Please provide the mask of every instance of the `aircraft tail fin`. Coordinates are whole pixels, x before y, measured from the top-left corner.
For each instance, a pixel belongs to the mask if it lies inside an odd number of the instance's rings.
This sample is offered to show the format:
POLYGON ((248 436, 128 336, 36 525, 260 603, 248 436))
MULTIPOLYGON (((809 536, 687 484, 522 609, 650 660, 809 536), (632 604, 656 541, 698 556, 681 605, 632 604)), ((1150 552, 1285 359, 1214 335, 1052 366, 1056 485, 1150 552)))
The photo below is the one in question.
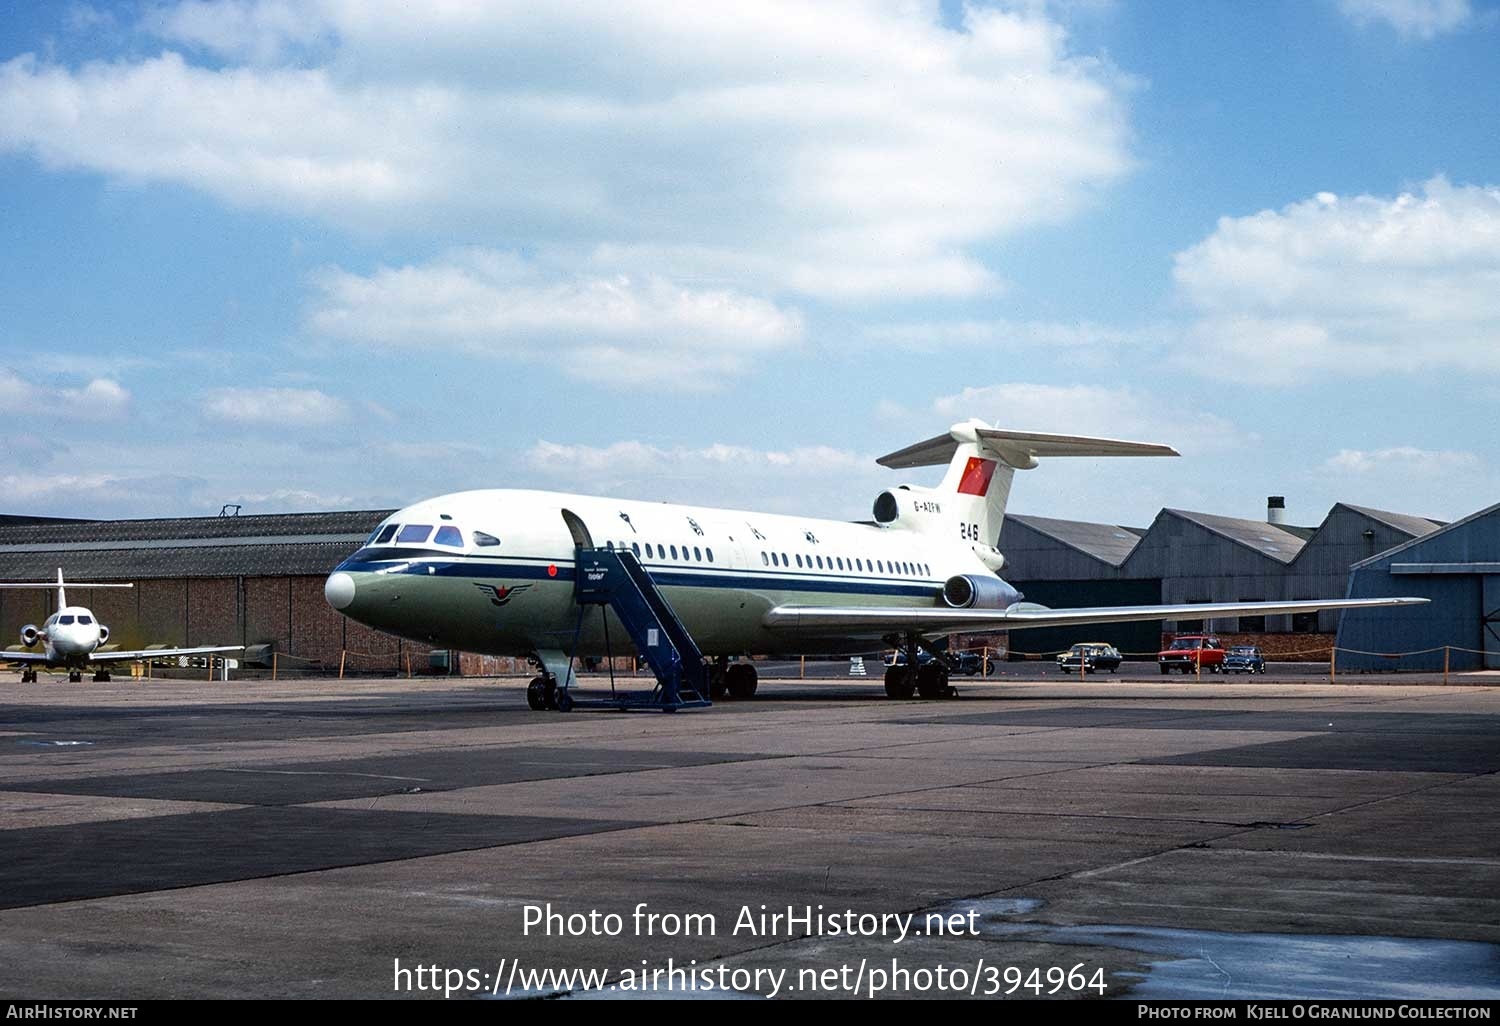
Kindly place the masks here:
POLYGON ((1181 454, 1167 445, 1095 437, 1015 431, 992 428, 981 420, 973 419, 953 425, 947 433, 919 442, 878 459, 880 465, 895 469, 948 464, 942 483, 930 494, 942 508, 941 524, 928 517, 912 525, 920 529, 951 530, 955 519, 963 536, 980 547, 993 548, 999 537, 1015 470, 1035 469, 1039 458, 1071 456, 1176 456, 1181 454))
POLYGON ((133 588, 133 583, 65 582, 62 568, 58 568, 56 582, 0 582, 0 589, 56 589, 57 609, 67 607, 66 587, 97 589, 95 588, 133 588))

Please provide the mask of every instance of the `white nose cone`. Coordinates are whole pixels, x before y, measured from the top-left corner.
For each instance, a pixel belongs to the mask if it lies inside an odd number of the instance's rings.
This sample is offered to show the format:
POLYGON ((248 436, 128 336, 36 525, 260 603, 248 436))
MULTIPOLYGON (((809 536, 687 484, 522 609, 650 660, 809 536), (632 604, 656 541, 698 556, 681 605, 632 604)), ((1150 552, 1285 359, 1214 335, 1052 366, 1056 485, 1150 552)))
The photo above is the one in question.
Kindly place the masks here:
POLYGON ((330 575, 325 584, 325 599, 335 610, 343 610, 351 604, 355 595, 355 583, 353 578, 348 574, 340 572, 330 575))

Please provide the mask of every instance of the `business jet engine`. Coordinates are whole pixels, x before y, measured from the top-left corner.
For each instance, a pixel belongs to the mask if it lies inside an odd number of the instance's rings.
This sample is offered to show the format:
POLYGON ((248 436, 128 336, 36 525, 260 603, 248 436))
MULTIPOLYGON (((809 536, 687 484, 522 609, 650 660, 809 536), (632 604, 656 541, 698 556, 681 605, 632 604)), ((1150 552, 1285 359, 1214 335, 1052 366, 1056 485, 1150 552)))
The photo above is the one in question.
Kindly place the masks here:
POLYGON ((109 628, 100 623, 99 628, 99 642, 101 645, 107 642, 109 635, 109 628))
POLYGON ((20 630, 20 640, 25 647, 30 648, 34 646, 40 637, 40 632, 36 626, 31 624, 27 624, 20 630))

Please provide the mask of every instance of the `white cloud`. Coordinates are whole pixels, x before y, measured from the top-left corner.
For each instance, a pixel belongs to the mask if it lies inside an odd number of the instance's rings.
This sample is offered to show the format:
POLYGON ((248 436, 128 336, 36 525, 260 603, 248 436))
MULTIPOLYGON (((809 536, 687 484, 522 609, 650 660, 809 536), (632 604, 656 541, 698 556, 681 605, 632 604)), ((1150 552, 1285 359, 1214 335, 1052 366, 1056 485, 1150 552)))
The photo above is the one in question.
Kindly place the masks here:
POLYGON ((615 474, 693 472, 701 468, 730 467, 745 474, 818 475, 849 470, 865 470, 873 466, 873 458, 825 446, 800 447, 783 450, 763 450, 719 443, 697 448, 683 447, 664 448, 637 441, 618 442, 604 447, 562 444, 542 440, 527 453, 527 465, 546 474, 572 478, 577 473, 609 472, 615 474))
POLYGON ((1339 7, 1344 14, 1360 24, 1383 23, 1395 28, 1401 35, 1428 40, 1461 27, 1472 18, 1473 12, 1469 0, 1339 0, 1339 7))
POLYGON ((440 347, 471 355, 556 362, 575 376, 623 385, 652 381, 691 391, 718 388, 724 376, 742 370, 752 356, 797 344, 804 330, 800 314, 728 289, 693 289, 656 276, 565 276, 506 254, 472 249, 436 264, 379 269, 366 277, 330 268, 315 281, 321 293, 309 318, 312 329, 323 335, 368 346, 408 349, 440 347))
POLYGON ((1359 450, 1343 449, 1325 462, 1324 466, 1329 471, 1360 475, 1440 477, 1454 473, 1476 470, 1482 461, 1472 452, 1448 450, 1424 450, 1410 445, 1374 450, 1359 450))
POLYGON ((208 418, 237 424, 293 428, 326 425, 347 419, 350 414, 349 403, 314 389, 268 388, 220 388, 206 393, 201 402, 202 411, 208 418))
POLYGON ((1224 451, 1247 443, 1248 436, 1225 418, 1198 410, 1195 402, 1165 401, 1160 390, 1143 391, 1127 386, 1084 384, 1047 384, 1011 383, 967 388, 957 394, 939 398, 932 403, 934 411, 951 422, 977 417, 1007 429, 1109 437, 1171 445, 1187 456, 1224 451))
POLYGON ((694 6, 670 1, 436 4, 224 0, 171 5, 155 10, 147 22, 172 43, 213 55, 209 65, 194 64, 179 54, 70 67, 23 55, 0 66, 0 149, 32 153, 49 166, 87 168, 119 179, 183 184, 237 204, 330 219, 366 232, 403 228, 470 239, 487 234, 524 247, 565 246, 592 271, 714 276, 732 288, 852 298, 975 293, 998 284, 970 250, 1030 226, 1064 219, 1129 169, 1124 78, 1103 62, 1077 57, 1045 9, 965 8, 963 30, 944 26, 939 3, 842 0, 694 6))
POLYGON ((1179 293, 1200 315, 1190 334, 1196 343, 1182 359, 1197 371, 1243 380, 1279 383, 1309 380, 1320 373, 1363 374, 1441 370, 1493 373, 1500 369, 1500 188, 1454 185, 1437 176, 1416 192, 1387 198, 1364 195, 1346 198, 1324 193, 1281 209, 1239 218, 1221 218, 1212 236, 1177 255, 1174 275, 1179 293))
POLYGON ((80 387, 29 381, 9 370, 0 369, 0 408, 6 415, 27 414, 42 414, 62 418, 92 420, 113 420, 124 416, 129 409, 131 397, 129 392, 114 379, 97 378, 80 387))

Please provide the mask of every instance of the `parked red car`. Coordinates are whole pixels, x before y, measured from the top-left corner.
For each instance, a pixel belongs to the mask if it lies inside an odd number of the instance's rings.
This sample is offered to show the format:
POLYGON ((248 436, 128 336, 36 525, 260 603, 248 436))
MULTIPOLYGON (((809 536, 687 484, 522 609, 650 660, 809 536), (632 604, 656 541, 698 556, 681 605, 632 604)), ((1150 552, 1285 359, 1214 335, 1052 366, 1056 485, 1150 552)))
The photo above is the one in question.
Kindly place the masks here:
POLYGON ((1226 651, 1217 637, 1203 634, 1185 634, 1178 636, 1158 654, 1158 663, 1161 674, 1165 675, 1176 669, 1185 674, 1202 672, 1211 673, 1222 672, 1226 651))

